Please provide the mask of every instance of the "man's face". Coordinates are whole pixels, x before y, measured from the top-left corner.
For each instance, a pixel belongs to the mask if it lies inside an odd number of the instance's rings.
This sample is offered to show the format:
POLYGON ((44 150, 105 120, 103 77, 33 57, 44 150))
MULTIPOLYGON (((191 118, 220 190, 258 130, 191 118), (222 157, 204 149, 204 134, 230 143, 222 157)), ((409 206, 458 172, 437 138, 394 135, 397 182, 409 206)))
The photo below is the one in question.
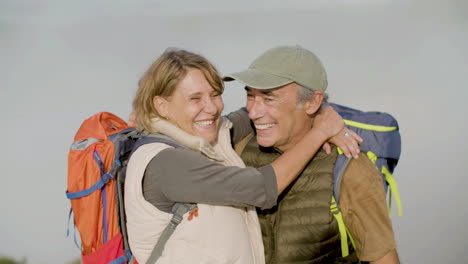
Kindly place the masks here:
POLYGON ((297 85, 292 83, 281 87, 272 89, 257 89, 246 86, 247 96, 247 102, 246 107, 249 113, 249 117, 254 123, 257 134, 257 141, 259 145, 266 147, 274 147, 284 151, 293 146, 300 140, 311 127, 311 119, 303 108, 297 106, 297 85))

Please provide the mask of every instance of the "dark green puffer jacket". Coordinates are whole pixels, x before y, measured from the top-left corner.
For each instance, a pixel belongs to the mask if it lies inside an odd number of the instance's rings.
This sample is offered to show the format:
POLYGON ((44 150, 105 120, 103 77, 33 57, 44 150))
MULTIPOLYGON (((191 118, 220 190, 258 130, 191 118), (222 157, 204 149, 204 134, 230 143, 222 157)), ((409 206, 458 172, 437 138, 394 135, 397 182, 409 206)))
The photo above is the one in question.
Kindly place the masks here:
MULTIPOLYGON (((261 226, 267 264, 278 263, 349 263, 341 257, 341 250, 338 226, 334 217, 330 212, 330 207, 332 191, 332 178, 333 168, 337 155, 335 151, 328 155, 322 150, 312 160, 301 174, 278 198, 278 205, 268 210, 257 210, 261 226)), ((243 150, 241 156, 247 166, 258 167, 270 164, 281 154, 274 149, 259 147, 254 136, 243 150)))

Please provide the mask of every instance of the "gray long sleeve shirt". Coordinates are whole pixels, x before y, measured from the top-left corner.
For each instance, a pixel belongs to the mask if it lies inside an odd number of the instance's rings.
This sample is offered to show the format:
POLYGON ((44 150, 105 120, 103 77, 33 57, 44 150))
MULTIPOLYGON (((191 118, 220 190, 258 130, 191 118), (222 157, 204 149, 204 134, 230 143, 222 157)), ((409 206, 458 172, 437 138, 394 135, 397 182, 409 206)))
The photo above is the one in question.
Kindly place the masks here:
MULTIPOLYGON (((146 169, 143 181, 143 194, 145 199, 160 210, 169 213, 175 202, 192 203, 201 203, 215 205, 245 206, 250 205, 263 208, 270 208, 276 204, 277 194, 277 186, 275 173, 271 165, 258 168, 242 168, 234 166, 226 166, 215 162, 198 152, 189 149, 169 148, 162 151, 152 159, 146 169)), ((243 109, 229 114, 228 118, 234 121, 234 125, 244 122, 244 126, 234 126, 233 133, 233 142, 236 143, 252 130, 246 128, 245 123, 250 122, 243 109)))

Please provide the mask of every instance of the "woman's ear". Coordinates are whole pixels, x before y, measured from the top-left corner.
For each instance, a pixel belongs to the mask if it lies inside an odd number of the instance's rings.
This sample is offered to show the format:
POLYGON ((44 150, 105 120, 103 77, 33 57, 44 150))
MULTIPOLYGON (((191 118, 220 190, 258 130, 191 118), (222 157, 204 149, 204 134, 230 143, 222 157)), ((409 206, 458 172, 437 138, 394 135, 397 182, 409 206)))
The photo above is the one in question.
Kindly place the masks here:
POLYGON ((169 111, 168 106, 169 105, 167 100, 164 98, 160 96, 157 96, 153 97, 153 104, 157 112, 162 118, 167 119, 168 119, 168 115, 169 111))
POLYGON ((308 115, 312 115, 316 113, 319 109, 323 101, 324 95, 322 91, 314 91, 314 93, 313 97, 305 102, 304 107, 305 110, 308 115))

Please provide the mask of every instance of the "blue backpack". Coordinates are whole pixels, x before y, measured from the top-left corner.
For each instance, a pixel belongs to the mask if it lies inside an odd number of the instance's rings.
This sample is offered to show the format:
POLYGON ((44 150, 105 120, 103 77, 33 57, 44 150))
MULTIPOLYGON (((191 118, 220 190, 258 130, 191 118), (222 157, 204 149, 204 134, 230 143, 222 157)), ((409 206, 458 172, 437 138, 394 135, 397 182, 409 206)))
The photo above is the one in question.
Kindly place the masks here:
MULTIPOLYGON (((347 128, 355 132, 365 140, 360 146, 360 150, 373 162, 377 169, 381 174, 385 189, 388 194, 388 206, 390 214, 391 207, 392 195, 395 199, 398 210, 398 215, 402 217, 402 210, 400 198, 394 177, 393 172, 398 162, 401 151, 401 140, 398 123, 394 117, 387 113, 379 112, 365 112, 340 105, 329 103, 343 118, 347 128)), ((347 230, 337 204, 339 199, 341 181, 348 164, 351 159, 347 158, 343 155, 338 155, 335 165, 333 178, 334 186, 331 210, 338 222, 341 238, 343 256, 347 256, 349 252, 348 247, 347 237, 348 235, 354 247, 354 242, 351 235, 347 230)), ((337 151, 342 154, 340 150, 337 151)))

